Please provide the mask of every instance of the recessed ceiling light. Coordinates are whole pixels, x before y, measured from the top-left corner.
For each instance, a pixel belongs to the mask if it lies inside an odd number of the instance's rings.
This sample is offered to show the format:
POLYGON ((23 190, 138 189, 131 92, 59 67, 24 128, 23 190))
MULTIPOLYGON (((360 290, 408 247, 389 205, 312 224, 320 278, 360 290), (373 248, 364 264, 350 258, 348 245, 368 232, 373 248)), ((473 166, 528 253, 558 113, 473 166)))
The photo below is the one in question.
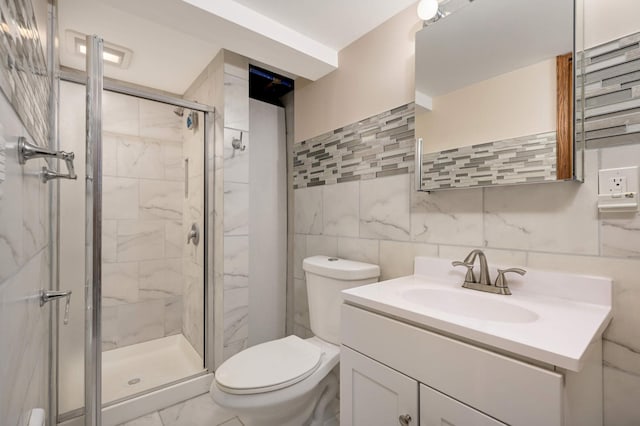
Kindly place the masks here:
MULTIPOLYGON (((103 45, 103 59, 105 63, 117 66, 121 68, 128 68, 131 58, 133 52, 129 49, 105 41, 103 45)), ((85 56, 87 51, 86 44, 86 35, 75 31, 67 30, 66 32, 67 46, 70 51, 79 55, 85 56)))

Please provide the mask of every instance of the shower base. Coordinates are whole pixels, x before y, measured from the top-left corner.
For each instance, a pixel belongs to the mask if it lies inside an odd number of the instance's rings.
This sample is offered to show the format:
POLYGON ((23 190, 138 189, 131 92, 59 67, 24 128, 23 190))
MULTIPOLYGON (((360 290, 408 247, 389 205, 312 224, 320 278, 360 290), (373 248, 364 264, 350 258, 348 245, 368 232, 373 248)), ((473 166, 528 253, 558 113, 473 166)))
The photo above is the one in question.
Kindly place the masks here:
POLYGON ((103 352, 102 357, 102 398, 103 404, 109 404, 113 402, 196 374, 204 370, 202 359, 181 333, 177 335, 170 336, 103 352))
MULTIPOLYGON (((186 386, 187 393, 176 391, 184 387, 181 383, 173 384, 184 379, 204 373, 203 360, 183 335, 179 334, 102 352, 102 395, 104 420, 108 418, 118 419, 117 423, 106 420, 105 424, 116 424, 153 410, 166 407, 170 400, 180 401, 204 392, 208 389, 207 384, 201 380, 196 380, 190 385, 186 386), (138 414, 141 408, 147 404, 139 404, 145 400, 162 402, 157 409, 154 403, 138 414), (135 401, 137 406, 135 410, 125 409, 135 401), (130 397, 146 392, 152 392, 132 398, 130 397), (123 416, 123 407, 127 413, 123 416)), ((77 378, 77 386, 72 387, 75 395, 61 395, 61 409, 65 406, 64 402, 74 402, 75 407, 83 405, 83 378, 80 373, 77 378)), ((74 420, 63 424, 75 425, 74 420)))

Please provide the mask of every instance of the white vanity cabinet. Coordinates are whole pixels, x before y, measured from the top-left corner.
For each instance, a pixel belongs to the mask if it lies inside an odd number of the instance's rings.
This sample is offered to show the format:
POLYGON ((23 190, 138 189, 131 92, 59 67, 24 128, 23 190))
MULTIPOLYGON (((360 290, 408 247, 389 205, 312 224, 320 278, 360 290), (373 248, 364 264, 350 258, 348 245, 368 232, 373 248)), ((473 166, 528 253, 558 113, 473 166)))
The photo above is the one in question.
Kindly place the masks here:
POLYGON ((525 426, 602 426, 601 364, 601 344, 594 344, 590 350, 589 359, 581 373, 564 371, 549 365, 537 365, 467 343, 354 306, 343 305, 342 315, 341 388, 341 426, 389 426, 393 425, 448 426, 495 426, 502 425, 525 426), (411 422, 402 422, 401 415, 410 415, 411 422))
POLYGON ((341 425, 365 425, 369 426, 378 425, 398 425, 400 416, 405 416, 410 425, 416 424, 418 417, 418 389, 419 385, 417 381, 363 355, 346 347, 342 347, 341 352, 341 425))
POLYGON ((341 426, 361 426, 390 425, 411 426, 415 425, 426 426, 472 426, 500 426, 504 424, 435 390, 428 387, 409 377, 344 346, 341 353, 341 404, 341 426))
POLYGON ((419 407, 420 412, 419 423, 420 426, 462 426, 466 425, 481 426, 505 426, 505 424, 488 416, 437 391, 424 385, 420 385, 420 389, 419 393, 420 401, 419 407))

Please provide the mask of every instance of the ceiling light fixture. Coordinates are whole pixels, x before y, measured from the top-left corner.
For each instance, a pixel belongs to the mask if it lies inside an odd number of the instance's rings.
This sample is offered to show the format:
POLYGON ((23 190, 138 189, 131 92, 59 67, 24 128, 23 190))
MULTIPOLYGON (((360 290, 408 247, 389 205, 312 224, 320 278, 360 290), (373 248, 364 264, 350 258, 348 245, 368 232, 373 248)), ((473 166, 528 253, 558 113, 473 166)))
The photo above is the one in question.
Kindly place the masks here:
POLYGON ((424 21, 428 21, 432 19, 438 15, 439 9, 439 5, 438 0, 421 0, 418 5, 417 12, 420 19, 424 21))
MULTIPOLYGON (((129 49, 108 42, 104 42, 103 47, 103 60, 107 63, 125 69, 129 66, 133 52, 129 49)), ((87 52, 86 41, 86 35, 75 31, 67 30, 66 35, 67 49, 76 54, 79 55, 85 56, 87 52)))
MULTIPOLYGON (((103 48, 103 60, 118 65, 122 64, 124 56, 118 52, 114 53, 110 52, 111 49, 103 48)), ((86 55, 86 44, 84 41, 77 43, 77 52, 83 55, 86 55)))

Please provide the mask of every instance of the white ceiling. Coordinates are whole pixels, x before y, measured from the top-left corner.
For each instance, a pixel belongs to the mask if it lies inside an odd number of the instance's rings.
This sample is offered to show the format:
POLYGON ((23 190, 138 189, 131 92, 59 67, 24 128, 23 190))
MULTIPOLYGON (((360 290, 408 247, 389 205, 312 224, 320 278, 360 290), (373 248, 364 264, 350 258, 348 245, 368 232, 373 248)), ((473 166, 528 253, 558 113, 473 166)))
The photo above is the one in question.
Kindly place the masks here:
POLYGON ((105 76, 182 95, 189 86, 220 49, 218 44, 202 40, 184 33, 122 11, 104 4, 98 0, 65 0, 58 2, 59 14, 60 61, 61 65, 81 70, 85 70, 85 57, 74 52, 74 46, 69 43, 66 36, 67 29, 85 34, 98 34, 108 42, 125 47, 133 51, 132 59, 128 69, 121 69, 105 61, 105 76))
POLYGON ((222 47, 297 76, 315 80, 338 68, 338 51, 418 0, 351 0, 347 2, 338 0, 214 0, 63 0, 58 1, 61 65, 83 70, 85 58, 73 52, 73 46, 66 46, 66 30, 89 34, 98 34, 108 42, 131 49, 133 53, 130 67, 124 70, 105 64, 105 76, 175 93, 182 94, 222 47))
POLYGON ((340 50, 359 38, 367 32, 376 27, 417 1, 411 0, 320 0, 235 0, 239 3, 258 12, 335 50, 340 50))

